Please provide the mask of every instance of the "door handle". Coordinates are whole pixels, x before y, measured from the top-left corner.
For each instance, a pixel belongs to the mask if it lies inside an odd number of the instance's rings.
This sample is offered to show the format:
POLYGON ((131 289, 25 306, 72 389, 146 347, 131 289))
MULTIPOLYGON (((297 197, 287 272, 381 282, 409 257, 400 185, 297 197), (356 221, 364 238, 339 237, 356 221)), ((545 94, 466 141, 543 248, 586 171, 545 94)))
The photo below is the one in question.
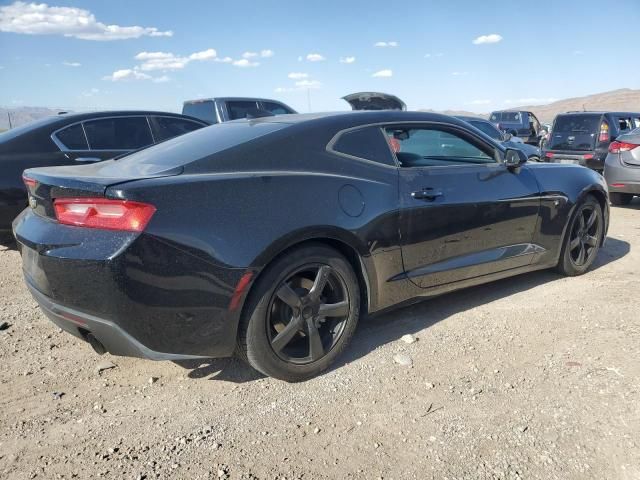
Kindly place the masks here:
POLYGON ((439 190, 435 190, 432 188, 424 188, 424 189, 417 191, 411 193, 412 198, 422 200, 433 201, 438 197, 443 196, 443 192, 439 190))
POLYGON ((89 163, 98 162, 102 161, 102 159, 97 157, 79 157, 74 160, 77 162, 85 162, 89 163))

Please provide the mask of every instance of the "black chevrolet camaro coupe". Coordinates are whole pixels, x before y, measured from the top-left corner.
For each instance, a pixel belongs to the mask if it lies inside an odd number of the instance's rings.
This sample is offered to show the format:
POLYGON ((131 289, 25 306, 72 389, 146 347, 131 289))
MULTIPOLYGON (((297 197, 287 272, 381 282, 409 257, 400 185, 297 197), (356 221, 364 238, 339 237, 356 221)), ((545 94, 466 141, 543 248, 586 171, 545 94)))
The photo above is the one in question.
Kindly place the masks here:
POLYGON ((528 163, 522 152, 508 149, 461 120, 437 114, 395 111, 377 111, 322 115, 294 115, 236 121, 204 128, 120 158, 93 165, 34 169, 25 172, 30 206, 13 223, 28 286, 45 313, 61 328, 89 342, 97 351, 159 360, 222 357, 237 353, 264 374, 290 381, 304 380, 325 370, 346 347, 364 310, 372 314, 409 301, 534 270, 553 268, 566 275, 580 275, 590 267, 606 235, 609 217, 607 188, 600 174, 576 165, 528 163))
POLYGON ((202 121, 191 117, 165 112, 139 111, 106 111, 50 116, 10 130, 0 134, 0 239, 11 233, 11 222, 27 205, 27 196, 21 173, 28 168, 90 163, 108 159, 209 125, 202 121))

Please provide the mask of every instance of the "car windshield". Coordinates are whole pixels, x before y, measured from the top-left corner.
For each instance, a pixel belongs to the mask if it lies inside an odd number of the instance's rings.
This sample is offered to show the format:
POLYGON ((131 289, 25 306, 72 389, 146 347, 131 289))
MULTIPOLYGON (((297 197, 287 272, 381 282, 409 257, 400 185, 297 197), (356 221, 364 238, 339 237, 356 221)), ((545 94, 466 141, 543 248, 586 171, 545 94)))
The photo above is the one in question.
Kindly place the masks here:
POLYGON ((470 121, 469 123, 476 128, 480 130, 487 135, 496 140, 502 140, 502 136, 499 130, 494 127, 491 123, 482 121, 470 121))
POLYGON ((559 115, 556 119, 553 129, 553 133, 594 133, 599 130, 600 115, 589 115, 579 114, 577 115, 559 115))

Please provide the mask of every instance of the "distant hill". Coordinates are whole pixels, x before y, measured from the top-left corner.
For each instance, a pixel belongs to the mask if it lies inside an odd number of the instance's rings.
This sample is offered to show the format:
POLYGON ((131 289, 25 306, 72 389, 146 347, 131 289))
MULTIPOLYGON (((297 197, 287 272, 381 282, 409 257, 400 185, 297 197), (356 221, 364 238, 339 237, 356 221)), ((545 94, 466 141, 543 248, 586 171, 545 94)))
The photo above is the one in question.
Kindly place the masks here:
MULTIPOLYGON (((640 112, 640 89, 620 89, 591 95, 560 100, 546 105, 533 105, 508 108, 511 110, 528 110, 533 112, 542 123, 551 123, 557 114, 569 111, 594 110, 612 110, 640 112)), ((65 109, 59 109, 40 107, 19 107, 15 108, 0 108, 0 131, 10 128, 7 112, 11 115, 11 120, 13 127, 21 125, 46 116, 56 115, 65 109)), ((488 117, 489 113, 478 113, 461 110, 446 110, 442 111, 428 110, 421 110, 451 115, 488 117)))
POLYGON ((56 115, 61 111, 67 111, 63 109, 55 109, 43 107, 19 107, 15 108, 0 108, 0 130, 4 130, 9 129, 9 114, 11 119, 11 125, 14 127, 48 116, 56 115))
MULTIPOLYGON (((533 105, 507 108, 510 110, 523 110, 532 111, 542 123, 551 123, 557 114, 572 111, 593 110, 626 111, 640 112, 640 90, 628 89, 620 89, 581 97, 570 98, 556 101, 552 103, 544 105, 533 105)), ((445 110, 437 112, 449 115, 459 115, 478 116, 488 118, 489 112, 477 113, 462 111, 445 110)), ((424 111, 435 111, 433 110, 421 110, 424 111)))
POLYGON ((541 122, 547 123, 551 123, 557 114, 572 111, 593 110, 598 111, 603 110, 640 112, 640 90, 626 89, 621 89, 580 97, 571 98, 557 101, 546 105, 541 105, 517 107, 518 110, 528 110, 533 112, 541 122))

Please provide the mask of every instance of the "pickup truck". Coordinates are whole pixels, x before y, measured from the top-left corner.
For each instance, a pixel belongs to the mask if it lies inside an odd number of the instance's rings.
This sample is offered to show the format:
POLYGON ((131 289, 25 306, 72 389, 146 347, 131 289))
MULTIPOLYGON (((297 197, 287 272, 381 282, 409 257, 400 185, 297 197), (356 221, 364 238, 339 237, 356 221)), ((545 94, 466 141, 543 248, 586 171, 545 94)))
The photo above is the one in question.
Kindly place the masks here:
POLYGON ((529 111, 523 111, 507 110, 492 112, 490 116, 489 121, 493 123, 502 131, 510 134, 515 137, 520 137, 526 143, 538 146, 541 128, 540 123, 534 114, 529 111))
POLYGON ((184 101, 182 113, 205 121, 211 124, 226 122, 232 120, 241 119, 255 115, 259 112, 269 112, 274 115, 298 113, 290 107, 283 103, 275 100, 258 98, 238 97, 219 97, 184 101))

